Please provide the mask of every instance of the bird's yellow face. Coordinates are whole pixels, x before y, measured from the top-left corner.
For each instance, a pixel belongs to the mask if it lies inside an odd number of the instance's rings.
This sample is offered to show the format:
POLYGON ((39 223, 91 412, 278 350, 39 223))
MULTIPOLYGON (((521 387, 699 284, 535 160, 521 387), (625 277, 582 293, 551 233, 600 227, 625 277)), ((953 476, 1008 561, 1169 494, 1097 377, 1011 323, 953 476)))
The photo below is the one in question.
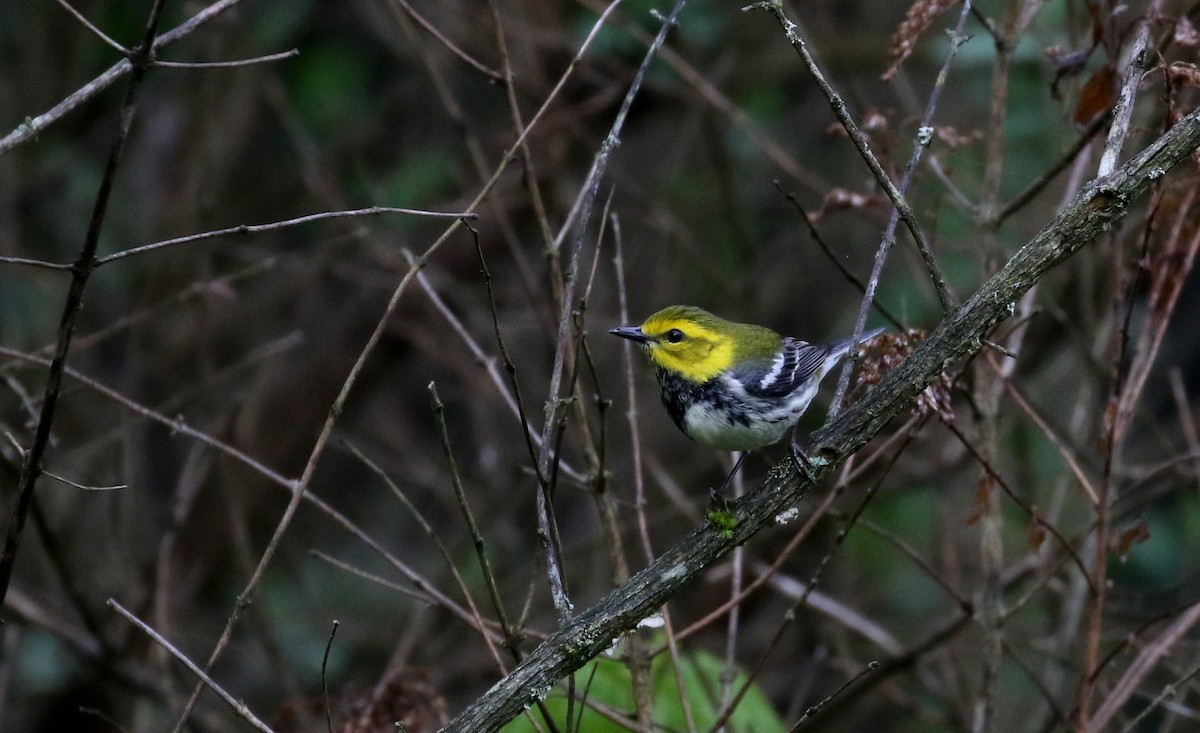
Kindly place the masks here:
POLYGON ((651 315, 639 328, 642 342, 650 360, 657 366, 678 374, 684 378, 699 383, 706 382, 729 368, 734 360, 734 339, 727 333, 721 333, 694 320, 668 310, 651 315))

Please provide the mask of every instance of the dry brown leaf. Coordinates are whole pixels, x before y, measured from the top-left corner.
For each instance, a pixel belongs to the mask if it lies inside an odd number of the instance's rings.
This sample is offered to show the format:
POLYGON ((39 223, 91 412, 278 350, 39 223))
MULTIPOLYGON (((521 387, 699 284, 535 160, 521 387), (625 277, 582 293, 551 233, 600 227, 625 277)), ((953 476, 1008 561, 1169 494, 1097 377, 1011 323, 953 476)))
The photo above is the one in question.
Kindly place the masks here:
POLYGON ((985 517, 989 512, 988 505, 991 494, 994 489, 994 481, 990 475, 984 474, 980 479, 975 494, 975 499, 972 513, 965 522, 969 526, 975 525, 985 517))
POLYGON ((836 188, 831 190, 823 197, 821 206, 813 219, 817 219, 831 212, 848 209, 862 209, 881 205, 882 200, 879 196, 860 193, 842 188, 836 188))
POLYGON ((1139 544, 1150 538, 1150 532, 1145 521, 1141 521, 1136 524, 1122 531, 1116 539, 1115 551, 1119 558, 1124 562, 1127 558, 1129 553, 1134 545, 1139 544))
POLYGON ((1192 87, 1200 87, 1200 69, 1195 64, 1181 61, 1177 61, 1170 64, 1167 68, 1168 78, 1172 84, 1181 84, 1192 87))
POLYGON ((882 76, 885 81, 894 77, 903 63, 912 53, 918 40, 940 15, 950 8, 957 4, 957 0, 916 0, 909 9, 904 20, 898 28, 892 39, 889 54, 892 63, 882 76))
POLYGON ((1108 112, 1115 103, 1117 86, 1115 69, 1110 65, 1106 65, 1091 76, 1081 91, 1076 107, 1074 117, 1075 122, 1081 126, 1086 126, 1099 116, 1108 112))
POLYGON ((1047 536, 1047 532, 1042 520, 1039 516, 1035 513, 1027 527, 1026 533, 1027 539, 1027 546, 1031 552, 1036 552, 1043 544, 1047 536))

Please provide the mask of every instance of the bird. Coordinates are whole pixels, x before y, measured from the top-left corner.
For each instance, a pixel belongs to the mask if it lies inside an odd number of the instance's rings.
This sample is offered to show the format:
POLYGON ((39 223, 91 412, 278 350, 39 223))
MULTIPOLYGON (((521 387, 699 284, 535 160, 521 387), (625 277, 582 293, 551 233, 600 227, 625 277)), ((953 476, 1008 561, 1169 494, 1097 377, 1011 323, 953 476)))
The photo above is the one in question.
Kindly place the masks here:
MULTIPOLYGON (((608 333, 640 344, 655 369, 663 405, 679 429, 696 443, 714 448, 745 453, 779 442, 805 413, 816 394, 823 377, 850 351, 852 338, 820 345, 781 335, 765 326, 727 321, 697 306, 671 305, 649 316, 641 325, 613 328, 608 333)), ((791 447, 799 469, 807 461, 793 439, 791 447)), ((865 332, 858 342, 866 342, 885 330, 881 328, 865 332)))

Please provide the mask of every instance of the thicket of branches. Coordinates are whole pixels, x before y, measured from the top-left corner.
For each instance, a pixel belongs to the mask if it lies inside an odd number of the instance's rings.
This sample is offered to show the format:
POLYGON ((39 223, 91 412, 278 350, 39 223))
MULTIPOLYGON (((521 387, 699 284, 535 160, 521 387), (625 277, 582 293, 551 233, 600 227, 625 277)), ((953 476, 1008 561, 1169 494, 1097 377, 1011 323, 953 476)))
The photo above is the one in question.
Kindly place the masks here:
MULTIPOLYGON (((1192 269, 1200 238, 1195 6, 1181 2, 841 2, 826 7, 679 2, 296 2, 63 2, 0 4, 0 465, 6 539, 0 563, 0 730, 375 730, 496 729, 533 702, 510 730, 1122 731, 1196 728, 1200 580, 1200 299, 1192 269), (633 347, 604 333, 671 303, 690 303, 816 342, 884 324, 890 333, 824 389, 833 419, 809 441, 819 482, 797 478, 782 447, 751 456, 735 481, 737 525, 717 528, 704 517, 709 492, 729 471, 729 458, 686 441, 659 406, 652 371, 633 347)), ((826 411, 814 408, 801 433, 818 429, 826 411)))

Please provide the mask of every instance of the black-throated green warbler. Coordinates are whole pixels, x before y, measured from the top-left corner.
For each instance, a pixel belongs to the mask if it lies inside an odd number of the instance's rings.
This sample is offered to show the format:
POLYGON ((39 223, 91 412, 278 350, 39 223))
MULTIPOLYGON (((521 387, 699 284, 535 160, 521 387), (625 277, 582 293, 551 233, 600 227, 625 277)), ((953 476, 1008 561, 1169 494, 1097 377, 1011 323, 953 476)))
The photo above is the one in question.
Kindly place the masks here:
MULTIPOLYGON (((703 445, 733 451, 751 451, 777 442, 797 423, 816 394, 822 378, 851 349, 851 339, 819 346, 781 335, 763 326, 730 322, 695 306, 669 306, 650 316, 642 325, 613 328, 609 333, 640 343, 656 369, 663 403, 678 427, 690 438, 703 445)), ((860 341, 867 341, 885 330, 877 329, 864 333, 860 341)))

